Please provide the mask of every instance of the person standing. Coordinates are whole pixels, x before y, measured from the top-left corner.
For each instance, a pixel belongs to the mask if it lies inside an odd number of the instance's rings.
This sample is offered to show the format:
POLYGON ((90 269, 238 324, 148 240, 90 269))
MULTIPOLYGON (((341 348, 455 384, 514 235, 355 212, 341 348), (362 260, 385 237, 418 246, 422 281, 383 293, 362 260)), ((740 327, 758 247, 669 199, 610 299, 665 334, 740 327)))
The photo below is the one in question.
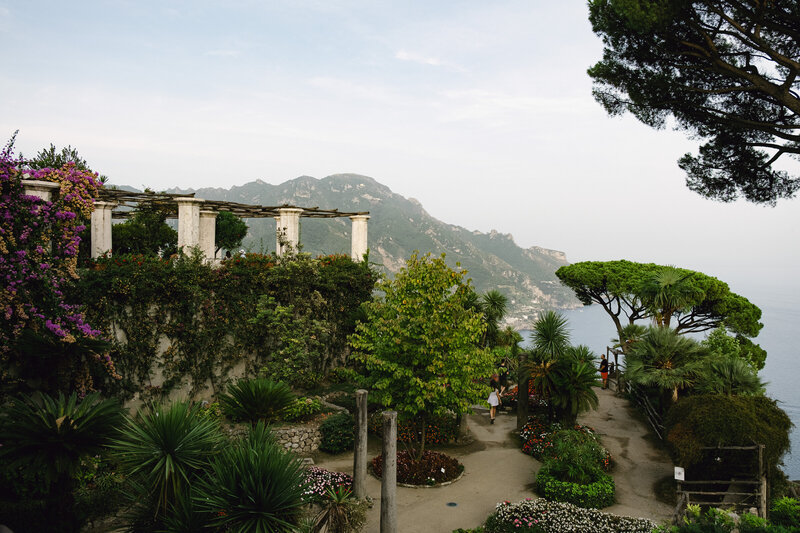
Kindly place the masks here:
POLYGON ((506 360, 504 359, 501 363, 498 369, 500 388, 500 395, 502 396, 507 389, 508 383, 508 376, 509 372, 506 360))
POLYGON ((498 374, 493 374, 490 381, 491 392, 487 400, 490 406, 490 423, 493 424, 495 420, 497 407, 501 403, 500 394, 500 382, 498 374))
POLYGON ((601 375, 602 383, 602 388, 606 389, 608 385, 608 362, 607 357, 604 353, 601 358, 599 366, 599 370, 601 375))

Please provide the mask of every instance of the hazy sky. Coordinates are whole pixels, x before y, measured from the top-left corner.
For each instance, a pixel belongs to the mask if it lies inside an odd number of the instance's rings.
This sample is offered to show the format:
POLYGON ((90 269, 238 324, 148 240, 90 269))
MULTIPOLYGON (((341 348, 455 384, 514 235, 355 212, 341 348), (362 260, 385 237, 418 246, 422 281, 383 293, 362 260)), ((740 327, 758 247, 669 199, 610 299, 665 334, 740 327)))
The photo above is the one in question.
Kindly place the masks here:
POLYGON ((155 188, 229 187, 258 179, 277 184, 304 174, 320 178, 345 171, 371 176, 404 196, 417 198, 433 217, 474 230, 510 232, 522 247, 536 245, 565 251, 570 261, 626 258, 694 268, 728 281, 743 294, 745 285, 789 279, 797 287, 799 200, 783 201, 775 208, 710 202, 688 191, 675 160, 697 146, 680 132, 652 130, 629 117, 611 119, 593 99, 586 69, 601 57, 601 44, 589 26, 585 1, 446 1, 404 2, 316 0, 201 2, 0 0, 0 135, 7 138, 18 128, 17 148, 28 156, 51 143, 72 146, 112 183, 155 188))

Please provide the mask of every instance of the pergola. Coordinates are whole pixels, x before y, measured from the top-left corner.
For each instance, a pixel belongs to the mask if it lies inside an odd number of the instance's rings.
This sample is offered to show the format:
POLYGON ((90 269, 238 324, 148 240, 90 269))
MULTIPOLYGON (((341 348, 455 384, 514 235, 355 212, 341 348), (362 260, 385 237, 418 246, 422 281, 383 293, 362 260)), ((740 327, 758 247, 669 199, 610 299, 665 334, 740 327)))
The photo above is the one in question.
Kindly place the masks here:
MULTIPOLYGON (((289 248, 298 249, 301 217, 316 218, 334 218, 349 217, 352 222, 351 245, 351 256, 354 261, 361 261, 367 250, 367 224, 370 212, 342 212, 337 209, 328 210, 317 207, 300 207, 286 204, 279 206, 248 205, 234 202, 207 200, 196 198, 193 193, 179 194, 172 193, 134 192, 101 187, 95 200, 91 221, 91 247, 92 257, 98 257, 112 250, 112 219, 123 219, 131 217, 137 207, 146 204, 158 207, 169 218, 178 218, 178 248, 187 250, 197 246, 208 260, 213 260, 215 253, 215 224, 217 214, 221 211, 228 211, 242 218, 272 218, 276 220, 276 250, 278 255, 285 253, 289 248)), ((58 184, 33 180, 23 180, 27 194, 37 195, 48 201, 58 192, 58 184)))

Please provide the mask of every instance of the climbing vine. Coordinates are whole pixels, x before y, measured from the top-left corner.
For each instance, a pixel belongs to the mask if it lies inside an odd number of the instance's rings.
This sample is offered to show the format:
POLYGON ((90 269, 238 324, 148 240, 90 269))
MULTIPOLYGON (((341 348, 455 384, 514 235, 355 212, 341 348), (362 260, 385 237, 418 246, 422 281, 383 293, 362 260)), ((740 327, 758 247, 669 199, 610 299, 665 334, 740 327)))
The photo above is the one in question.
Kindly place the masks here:
POLYGON ((125 399, 140 391, 145 398, 161 395, 188 384, 192 395, 210 386, 215 393, 226 382, 234 369, 242 369, 249 375, 263 374, 298 385, 310 384, 345 359, 348 335, 353 331, 361 303, 370 299, 377 277, 366 262, 356 263, 343 254, 315 258, 302 254, 279 257, 269 254, 249 254, 224 260, 220 268, 212 268, 198 254, 166 259, 141 255, 109 256, 89 262, 77 288, 87 307, 87 315, 114 339, 114 356, 122 381, 106 380, 105 386, 125 399))

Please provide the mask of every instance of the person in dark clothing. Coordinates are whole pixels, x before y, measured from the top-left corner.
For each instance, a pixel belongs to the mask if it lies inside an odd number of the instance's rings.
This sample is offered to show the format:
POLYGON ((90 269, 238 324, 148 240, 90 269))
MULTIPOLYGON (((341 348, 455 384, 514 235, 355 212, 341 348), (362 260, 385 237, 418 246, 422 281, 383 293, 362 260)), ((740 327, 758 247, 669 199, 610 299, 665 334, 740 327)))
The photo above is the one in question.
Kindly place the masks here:
POLYGON ((608 372, 609 368, 608 365, 608 361, 606 355, 602 355, 602 357, 599 366, 599 370, 601 375, 602 383, 602 389, 606 389, 608 385, 608 372))
POLYGON ((508 378, 509 370, 508 372, 507 361, 502 361, 498 370, 499 379, 500 387, 500 392, 501 396, 507 389, 508 385, 508 378))

